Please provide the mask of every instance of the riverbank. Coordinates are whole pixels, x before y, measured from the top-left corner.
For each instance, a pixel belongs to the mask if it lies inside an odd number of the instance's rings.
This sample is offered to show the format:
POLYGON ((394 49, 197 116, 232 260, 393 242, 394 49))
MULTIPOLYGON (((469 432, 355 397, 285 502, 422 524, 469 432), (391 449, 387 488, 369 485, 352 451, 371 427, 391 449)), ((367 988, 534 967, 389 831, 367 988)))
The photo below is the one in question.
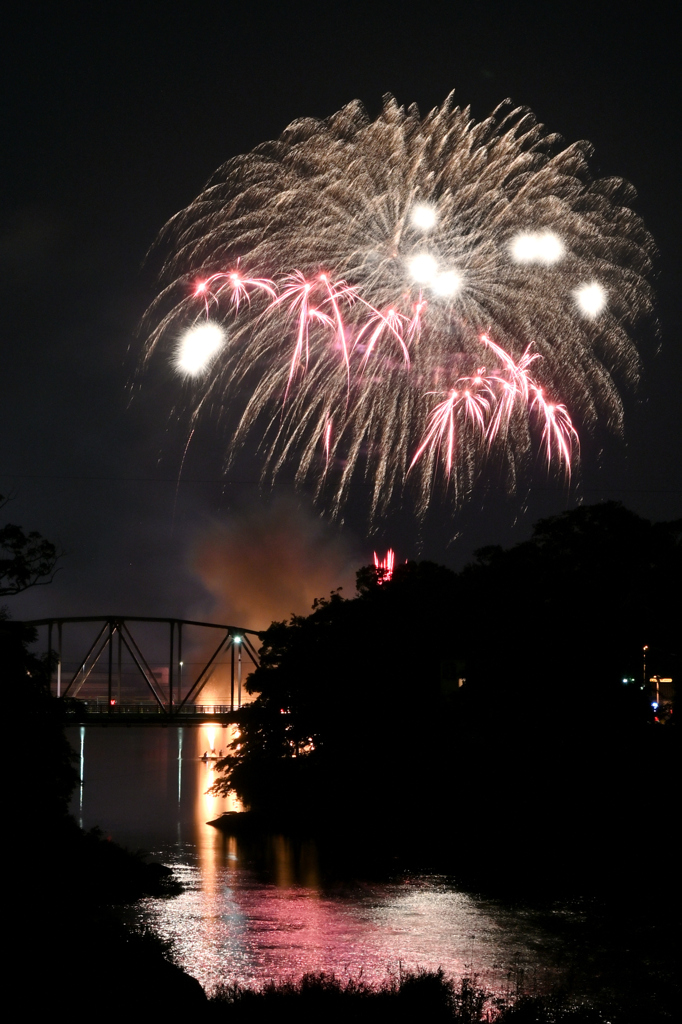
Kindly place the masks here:
POLYGON ((144 898, 171 900, 183 890, 170 868, 122 848, 98 829, 82 830, 70 816, 53 816, 37 842, 32 840, 13 863, 12 889, 21 895, 13 913, 6 915, 5 928, 12 940, 10 990, 20 995, 23 1017, 36 1020, 59 1011, 81 1020, 80 1012, 104 1021, 119 1020, 123 1014, 135 1020, 155 1020, 158 1014, 195 1014, 206 1007, 206 997, 199 983, 173 962, 171 947, 149 928, 131 927, 121 919, 125 910, 144 898))

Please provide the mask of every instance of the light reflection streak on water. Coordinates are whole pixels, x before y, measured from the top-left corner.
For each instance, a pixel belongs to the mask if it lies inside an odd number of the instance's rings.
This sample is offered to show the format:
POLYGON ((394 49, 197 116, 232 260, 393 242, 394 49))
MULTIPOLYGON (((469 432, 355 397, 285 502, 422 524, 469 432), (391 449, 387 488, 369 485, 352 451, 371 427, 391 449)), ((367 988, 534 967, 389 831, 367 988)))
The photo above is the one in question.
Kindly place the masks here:
POLYGON ((178 807, 181 803, 182 791, 182 759, 183 737, 183 729, 181 726, 178 730, 178 767, 177 790, 177 797, 178 807))
POLYGON ((85 754, 85 726, 80 726, 80 750, 79 773, 79 826, 83 829, 83 796, 84 776, 85 754))

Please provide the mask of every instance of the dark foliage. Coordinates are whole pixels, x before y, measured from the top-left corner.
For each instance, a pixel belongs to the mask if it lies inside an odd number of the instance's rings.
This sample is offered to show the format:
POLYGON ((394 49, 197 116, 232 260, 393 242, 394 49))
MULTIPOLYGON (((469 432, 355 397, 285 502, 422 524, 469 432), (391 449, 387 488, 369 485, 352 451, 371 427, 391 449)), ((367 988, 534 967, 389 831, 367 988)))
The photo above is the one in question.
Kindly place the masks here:
POLYGON ((53 828, 61 826, 66 819, 69 799, 78 777, 73 765, 73 754, 63 732, 63 705, 51 695, 49 687, 49 659, 33 654, 30 648, 36 640, 36 629, 9 619, 5 610, 0 609, 0 680, 5 694, 11 695, 13 707, 20 710, 26 728, 13 731, 16 748, 13 755, 21 764, 22 784, 28 800, 27 814, 36 816, 44 827, 53 828), (38 793, 38 807, 30 806, 38 793))
POLYGON ((428 562, 399 565, 390 581, 378 579, 372 566, 359 571, 357 598, 344 601, 337 592, 316 603, 311 615, 273 624, 262 636, 261 666, 249 678, 248 687, 261 695, 244 714, 239 744, 223 762, 222 788, 233 787, 254 811, 321 829, 351 826, 376 834, 377 841, 412 858, 411 837, 418 835, 419 855, 426 863, 445 856, 449 866, 495 865, 495 874, 527 875, 607 873, 614 856, 633 864, 646 853, 646 838, 663 841, 669 829, 668 807, 677 749, 676 729, 657 727, 642 677, 642 649, 645 642, 664 673, 675 671, 680 620, 681 524, 652 525, 614 503, 571 511, 538 523, 530 540, 509 550, 491 548, 478 552, 476 562, 458 574, 428 562), (652 806, 651 778, 657 779, 656 810, 652 806), (478 826, 472 831, 471 805, 477 807, 478 826))
MULTIPOLYGON (((210 1001, 211 1019, 239 1024, 243 1021, 249 1024, 295 1019, 303 1024, 322 1021, 331 1023, 349 1021, 396 1024, 418 1020, 434 1024, 485 1024, 493 1021, 504 1024, 599 1024, 607 1019, 597 1009, 572 1005, 568 999, 559 995, 540 997, 519 996, 507 999, 495 998, 478 984, 476 978, 464 977, 458 984, 444 976, 444 972, 419 970, 402 974, 379 987, 372 987, 360 981, 339 979, 332 975, 308 974, 299 980, 277 984, 270 983, 257 990, 234 985, 220 987, 210 1001)), ((615 1014, 607 1018, 614 1022, 631 1020, 628 1016, 615 1014)))
MULTIPOLYGON (((0 596, 14 595, 28 588, 49 583, 53 580, 59 555, 56 546, 34 531, 26 534, 21 527, 11 524, 0 527, 0 596)), ((0 508, 5 504, 7 499, 0 495, 0 508)))

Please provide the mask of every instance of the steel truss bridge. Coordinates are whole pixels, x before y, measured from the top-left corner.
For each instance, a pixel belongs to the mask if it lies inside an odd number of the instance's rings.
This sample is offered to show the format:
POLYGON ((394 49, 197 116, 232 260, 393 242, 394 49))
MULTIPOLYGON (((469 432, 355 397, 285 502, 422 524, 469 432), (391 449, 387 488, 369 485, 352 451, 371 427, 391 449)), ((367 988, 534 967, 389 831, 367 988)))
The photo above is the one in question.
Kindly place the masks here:
POLYGON ((26 621, 26 626, 47 627, 47 647, 52 653, 50 683, 52 692, 67 702, 67 714, 73 713, 75 723, 109 725, 191 725, 211 721, 226 725, 237 720, 242 704, 242 671, 245 660, 248 668, 259 666, 257 647, 259 635, 256 631, 234 626, 180 619, 131 616, 104 616, 100 617, 64 617, 26 621), (219 704, 202 704, 197 701, 218 666, 221 655, 229 660, 230 701, 219 704), (213 653, 199 661, 193 680, 183 661, 183 634, 189 626, 203 631, 203 644, 213 653), (64 659, 65 642, 70 626, 80 633, 89 625, 94 626, 94 638, 74 662, 76 670, 68 670, 64 659), (158 668, 158 642, 154 658, 143 650, 138 628, 143 624, 166 626, 164 667, 158 668), (124 656, 129 658, 137 681, 142 683, 144 696, 130 700, 120 700, 124 656), (78 697, 84 686, 95 678, 105 684, 106 694, 85 700, 78 697), (138 634, 136 639, 131 624, 138 634))

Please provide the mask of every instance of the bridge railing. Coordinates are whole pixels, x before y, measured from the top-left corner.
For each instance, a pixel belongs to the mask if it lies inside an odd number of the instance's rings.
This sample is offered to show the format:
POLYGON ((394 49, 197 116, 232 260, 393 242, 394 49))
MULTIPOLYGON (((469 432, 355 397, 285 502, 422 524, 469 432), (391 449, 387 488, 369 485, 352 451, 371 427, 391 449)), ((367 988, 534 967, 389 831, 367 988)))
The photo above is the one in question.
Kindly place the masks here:
POLYGON ((83 713, 88 717, 92 715, 110 716, 145 716, 163 718, 171 717, 176 714, 183 717, 219 715, 232 714, 240 709, 235 705, 225 704, 204 705, 200 704, 186 704, 169 709, 154 702, 142 703, 119 703, 111 704, 107 701, 94 699, 80 702, 78 706, 67 708, 67 714, 73 714, 74 718, 78 718, 83 713))

